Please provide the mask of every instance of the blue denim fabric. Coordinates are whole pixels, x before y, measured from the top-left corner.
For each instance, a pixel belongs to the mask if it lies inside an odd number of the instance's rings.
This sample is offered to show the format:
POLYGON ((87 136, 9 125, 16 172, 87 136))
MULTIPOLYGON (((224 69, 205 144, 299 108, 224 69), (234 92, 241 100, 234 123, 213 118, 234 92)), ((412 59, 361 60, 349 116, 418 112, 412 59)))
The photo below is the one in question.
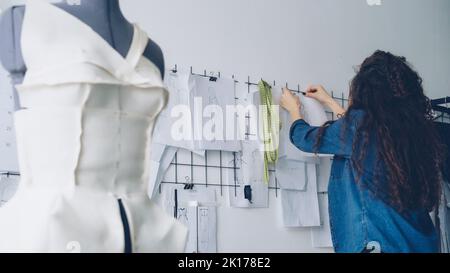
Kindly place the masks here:
MULTIPOLYGON (((355 168, 352 162, 352 155, 358 153, 357 148, 353 149, 353 142, 358 126, 364 115, 363 111, 355 110, 349 113, 348 122, 343 119, 338 120, 325 129, 322 141, 316 152, 334 155, 328 191, 329 197, 329 210, 333 244, 336 252, 343 253, 358 253, 364 250, 370 242, 380 243, 382 253, 438 252, 438 239, 436 230, 427 211, 411 211, 400 213, 381 199, 374 195, 370 186, 374 179, 374 170, 377 162, 376 143, 374 136, 369 136, 369 142, 361 176, 357 181, 355 168)), ((302 119, 293 123, 290 130, 290 140, 296 147, 305 152, 315 152, 315 145, 319 127, 312 127, 302 119)), ((381 186, 386 179, 384 164, 381 162, 377 178, 381 186)))

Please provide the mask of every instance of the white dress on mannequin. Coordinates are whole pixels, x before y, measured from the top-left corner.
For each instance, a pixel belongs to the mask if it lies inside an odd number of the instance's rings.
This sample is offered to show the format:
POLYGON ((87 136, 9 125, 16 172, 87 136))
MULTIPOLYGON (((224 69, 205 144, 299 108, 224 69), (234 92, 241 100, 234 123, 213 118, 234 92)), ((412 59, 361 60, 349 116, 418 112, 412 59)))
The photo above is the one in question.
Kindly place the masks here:
POLYGON ((22 49, 27 71, 23 84, 17 87, 23 109, 15 114, 21 181, 17 194, 0 211, 0 252, 67 252, 75 248, 82 252, 123 252, 125 237, 118 201, 122 201, 130 228, 133 252, 183 252, 187 233, 187 229, 173 218, 167 215, 147 197, 146 186, 149 176, 150 144, 154 121, 167 102, 167 92, 163 86, 160 73, 156 66, 143 56, 148 40, 147 35, 135 25, 133 42, 125 59, 92 29, 77 18, 45 1, 33 0, 27 4, 22 33, 22 49))

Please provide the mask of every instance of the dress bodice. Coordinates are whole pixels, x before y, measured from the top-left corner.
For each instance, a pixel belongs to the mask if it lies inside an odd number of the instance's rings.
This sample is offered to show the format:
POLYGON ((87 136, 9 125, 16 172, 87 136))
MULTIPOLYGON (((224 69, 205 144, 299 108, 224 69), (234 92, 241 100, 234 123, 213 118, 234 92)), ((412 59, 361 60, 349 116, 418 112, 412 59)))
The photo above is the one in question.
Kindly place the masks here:
POLYGON ((76 186, 86 186, 90 188, 110 191, 115 194, 145 191, 144 187, 148 177, 149 144, 155 118, 166 104, 167 96, 158 68, 142 55, 148 41, 146 34, 137 26, 134 27, 134 37, 127 56, 123 57, 94 31, 77 18, 58 8, 40 1, 32 1, 27 9, 23 27, 22 40, 24 60, 28 69, 23 83, 17 87, 22 105, 25 109, 16 113, 16 125, 20 164, 23 181, 28 185, 68 188, 76 186), (63 24, 53 24, 54 20, 60 20, 63 24), (50 17, 42 17, 45 13, 50 17), (66 29, 70 27, 70 35, 66 29))

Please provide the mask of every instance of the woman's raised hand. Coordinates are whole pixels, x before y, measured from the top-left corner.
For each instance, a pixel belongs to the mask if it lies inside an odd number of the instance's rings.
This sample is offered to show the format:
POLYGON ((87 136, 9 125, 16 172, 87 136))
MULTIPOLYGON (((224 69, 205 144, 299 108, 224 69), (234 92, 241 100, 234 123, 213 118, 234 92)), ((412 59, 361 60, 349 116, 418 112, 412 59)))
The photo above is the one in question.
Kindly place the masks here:
POLYGON ((330 104, 333 100, 332 98, 322 85, 310 85, 306 90, 306 97, 312 98, 315 99, 321 103, 325 105, 326 105, 330 104))

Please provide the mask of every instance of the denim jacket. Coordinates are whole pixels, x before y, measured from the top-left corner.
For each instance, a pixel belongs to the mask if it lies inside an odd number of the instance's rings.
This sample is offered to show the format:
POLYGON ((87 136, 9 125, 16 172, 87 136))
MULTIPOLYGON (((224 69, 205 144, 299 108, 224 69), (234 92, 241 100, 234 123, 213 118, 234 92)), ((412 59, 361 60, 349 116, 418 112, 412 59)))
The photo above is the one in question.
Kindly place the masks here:
MULTIPOLYGON (((370 184, 373 180, 375 163, 378 162, 376 150, 376 142, 373 136, 369 136, 369 141, 365 159, 362 164, 363 170, 357 181, 355 167, 352 162, 352 154, 358 152, 353 150, 353 141, 359 124, 364 116, 364 111, 354 110, 349 113, 348 122, 342 118, 333 123, 325 129, 321 143, 318 148, 317 152, 334 156, 328 189, 330 221, 333 243, 336 252, 357 253, 364 251, 368 245, 374 244, 381 246, 381 251, 389 253, 438 252, 438 242, 437 233, 430 216, 426 210, 404 212, 400 213, 395 209, 375 196, 370 189, 370 184)), ((305 152, 315 152, 315 144, 320 127, 312 127, 303 120, 298 120, 292 124, 290 131, 290 140, 296 147, 305 152)), ((380 168, 382 174, 376 177, 385 177, 384 168, 380 168)))

